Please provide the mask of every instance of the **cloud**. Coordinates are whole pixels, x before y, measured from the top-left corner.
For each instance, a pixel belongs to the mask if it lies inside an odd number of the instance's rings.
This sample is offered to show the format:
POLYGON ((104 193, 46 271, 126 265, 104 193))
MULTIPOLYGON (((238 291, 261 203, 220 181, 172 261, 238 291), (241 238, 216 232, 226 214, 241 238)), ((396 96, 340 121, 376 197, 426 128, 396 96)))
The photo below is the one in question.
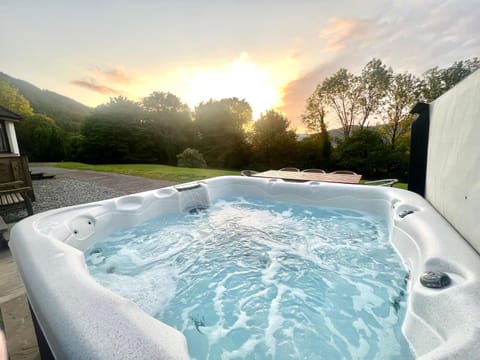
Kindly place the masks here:
POLYGON ((89 78, 83 78, 85 79, 78 80, 74 80, 70 81, 70 83, 101 94, 108 95, 121 95, 124 94, 120 91, 104 85, 100 84, 97 83, 95 79, 89 78))
MULTIPOLYGON (((358 74, 365 64, 373 58, 380 58, 387 66, 391 66, 396 72, 408 71, 419 76, 427 70, 435 66, 444 67, 450 66, 453 62, 480 56, 480 39, 477 35, 480 31, 480 7, 476 6, 475 0, 454 1, 438 0, 404 0, 396 2, 390 7, 381 11, 379 16, 366 19, 350 17, 346 18, 332 17, 319 32, 318 44, 311 44, 318 48, 316 56, 323 61, 284 87, 283 109, 294 126, 301 125, 300 117, 307 99, 318 85, 327 77, 343 67, 358 74)), ((332 119, 330 127, 337 126, 332 119)))
POLYGON ((320 30, 320 37, 328 42, 326 50, 330 52, 337 52, 344 49, 348 44, 348 43, 360 40, 370 39, 375 37, 375 31, 376 23, 367 20, 356 18, 346 18, 334 17, 329 19, 327 26, 320 30))
POLYGON ((71 81, 70 83, 101 94, 108 95, 113 95, 117 96, 126 94, 124 90, 119 90, 118 87, 122 87, 122 84, 128 86, 134 84, 137 80, 133 75, 129 74, 124 70, 120 68, 100 66, 92 66, 87 69, 89 75, 81 79, 71 81))
POLYGON ((124 70, 119 68, 110 68, 98 66, 90 67, 90 73, 96 77, 100 77, 109 82, 112 82, 117 84, 121 84, 130 85, 137 81, 134 76, 128 73, 124 70))

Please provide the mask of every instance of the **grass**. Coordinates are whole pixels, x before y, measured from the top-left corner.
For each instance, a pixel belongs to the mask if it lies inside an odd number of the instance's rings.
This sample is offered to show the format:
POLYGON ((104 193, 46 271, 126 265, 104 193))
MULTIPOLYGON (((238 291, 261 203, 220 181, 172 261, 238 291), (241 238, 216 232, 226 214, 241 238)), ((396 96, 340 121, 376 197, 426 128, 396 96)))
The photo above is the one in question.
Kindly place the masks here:
POLYGON ((406 183, 395 183, 393 187, 402 189, 407 190, 408 190, 408 184, 406 183))
MULTIPOLYGON (((128 175, 144 177, 181 183, 219 176, 234 175, 240 175, 239 171, 213 169, 185 168, 164 165, 148 164, 126 164, 104 165, 93 165, 75 162, 63 162, 51 164, 57 167, 64 168, 85 170, 102 171, 128 175)), ((407 190, 408 184, 404 183, 396 183, 394 187, 407 190)))
POLYGON ((137 176, 181 183, 219 176, 234 175, 240 175, 240 171, 223 170, 215 169, 186 168, 163 165, 149 164, 126 164, 104 165, 93 165, 75 162, 62 162, 53 164, 54 166, 62 168, 99 171, 110 172, 127 175, 137 176))
MULTIPOLYGON (((406 190, 408 190, 408 185, 409 184, 405 183, 398 182, 393 185, 394 188, 398 188, 406 190)), ((369 181, 372 181, 369 179, 362 179, 360 183, 363 184, 369 181)))

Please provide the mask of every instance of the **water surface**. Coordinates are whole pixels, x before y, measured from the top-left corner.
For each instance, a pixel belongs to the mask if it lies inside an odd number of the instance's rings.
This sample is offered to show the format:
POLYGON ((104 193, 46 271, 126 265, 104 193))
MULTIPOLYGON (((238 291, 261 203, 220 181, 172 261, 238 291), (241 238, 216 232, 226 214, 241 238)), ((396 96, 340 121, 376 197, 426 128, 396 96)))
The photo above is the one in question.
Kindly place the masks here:
POLYGON ((401 325, 405 310, 406 270, 388 240, 388 230, 384 219, 353 210, 294 205, 251 198, 234 198, 216 203, 206 210, 164 216, 140 225, 117 232, 86 251, 88 270, 98 282, 135 302, 149 314, 183 332, 187 339, 191 356, 196 359, 403 359, 414 358, 401 332, 401 325))

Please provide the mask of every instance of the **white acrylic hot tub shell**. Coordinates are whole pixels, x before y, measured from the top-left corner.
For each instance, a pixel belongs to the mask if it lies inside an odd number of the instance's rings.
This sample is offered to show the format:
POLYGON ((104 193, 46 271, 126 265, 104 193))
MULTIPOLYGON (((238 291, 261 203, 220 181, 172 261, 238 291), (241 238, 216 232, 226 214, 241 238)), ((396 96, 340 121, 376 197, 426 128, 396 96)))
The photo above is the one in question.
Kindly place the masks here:
POLYGON ((190 207, 234 195, 250 195, 295 203, 356 209, 385 215, 391 229, 391 239, 411 273, 408 306, 403 329, 417 356, 423 359, 475 359, 480 353, 480 257, 456 231, 422 198, 410 192, 392 188, 310 182, 306 183, 294 183, 275 180, 241 177, 220 177, 181 186, 187 188, 196 184, 198 189, 188 190, 171 187, 89 204, 55 210, 28 217, 12 229, 10 246, 25 284, 29 300, 50 347, 57 358, 120 359, 187 359, 188 353, 185 338, 181 333, 144 313, 138 306, 102 287, 89 276, 82 251, 100 239, 121 228, 138 224, 166 213, 177 212, 190 207), (425 270, 447 272, 453 283, 446 289, 427 289, 420 284, 419 277, 425 270), (402 218, 398 215, 412 209, 414 213, 402 218), (189 191, 197 192, 196 196, 188 196, 189 191))

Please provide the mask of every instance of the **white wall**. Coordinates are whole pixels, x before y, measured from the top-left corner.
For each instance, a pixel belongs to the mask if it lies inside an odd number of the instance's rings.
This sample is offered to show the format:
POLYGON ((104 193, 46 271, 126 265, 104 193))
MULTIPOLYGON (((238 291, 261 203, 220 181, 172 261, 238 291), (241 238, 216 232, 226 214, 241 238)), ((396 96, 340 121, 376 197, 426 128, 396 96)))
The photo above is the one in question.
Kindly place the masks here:
POLYGON ((17 139, 15 131, 14 123, 9 121, 5 121, 7 136, 10 147, 10 151, 16 155, 20 155, 20 153, 17 139))
POLYGON ((480 70, 476 72, 436 100, 430 106, 430 119, 429 142, 427 166, 426 192, 425 196, 437 209, 478 252, 480 252, 480 233, 479 229, 480 221, 480 70))

